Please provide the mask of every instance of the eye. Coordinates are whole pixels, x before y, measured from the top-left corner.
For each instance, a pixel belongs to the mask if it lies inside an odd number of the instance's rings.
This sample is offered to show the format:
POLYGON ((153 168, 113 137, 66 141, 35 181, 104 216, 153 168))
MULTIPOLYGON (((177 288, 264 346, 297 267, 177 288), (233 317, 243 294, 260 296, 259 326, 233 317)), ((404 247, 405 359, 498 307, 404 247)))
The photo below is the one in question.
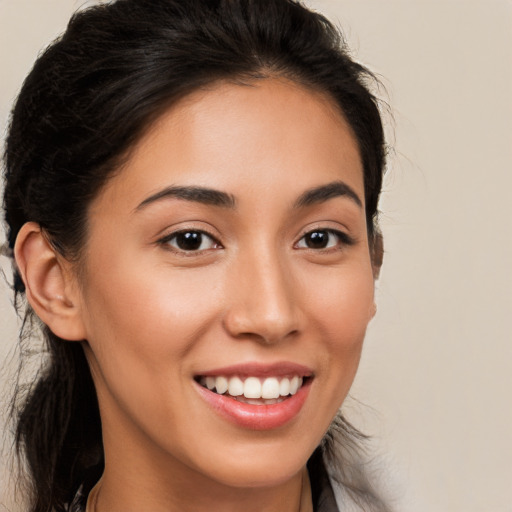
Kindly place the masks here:
POLYGON ((221 246, 213 237, 203 231, 195 230, 186 230, 182 231, 176 232, 166 237, 160 241, 163 244, 170 246, 174 250, 181 252, 198 252, 217 248, 221 246))
POLYGON ((340 231, 329 229, 316 229, 307 233, 297 242, 296 247, 299 248, 315 249, 319 250, 332 248, 343 245, 348 245, 352 244, 351 238, 346 234, 340 231))

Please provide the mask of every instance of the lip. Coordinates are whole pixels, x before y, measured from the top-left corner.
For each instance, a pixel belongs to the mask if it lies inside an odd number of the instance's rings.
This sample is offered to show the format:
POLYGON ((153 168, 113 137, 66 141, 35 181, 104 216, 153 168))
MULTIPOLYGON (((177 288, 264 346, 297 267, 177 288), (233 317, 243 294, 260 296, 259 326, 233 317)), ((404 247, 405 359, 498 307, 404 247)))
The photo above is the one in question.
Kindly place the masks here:
POLYGON ((287 377, 296 375, 300 377, 309 377, 313 376, 313 371, 308 367, 298 364, 290 362, 278 362, 272 364, 252 363, 248 363, 233 365, 197 373, 197 376, 227 376, 225 377, 238 376, 247 377, 251 376, 264 378, 273 376, 278 377, 287 377))
MULTIPOLYGON (((290 396, 281 402, 267 405, 257 405, 240 402, 226 395, 220 395, 202 386, 196 381, 193 382, 201 397, 215 412, 228 421, 243 428, 262 431, 276 429, 284 426, 298 416, 309 394, 312 378, 308 378, 294 396, 290 396)), ((202 376, 246 376, 265 377, 269 376, 284 377, 291 375, 297 375, 301 377, 313 377, 313 372, 304 366, 293 363, 281 363, 266 365, 255 363, 246 363, 248 364, 237 365, 220 368, 198 374, 202 376)))

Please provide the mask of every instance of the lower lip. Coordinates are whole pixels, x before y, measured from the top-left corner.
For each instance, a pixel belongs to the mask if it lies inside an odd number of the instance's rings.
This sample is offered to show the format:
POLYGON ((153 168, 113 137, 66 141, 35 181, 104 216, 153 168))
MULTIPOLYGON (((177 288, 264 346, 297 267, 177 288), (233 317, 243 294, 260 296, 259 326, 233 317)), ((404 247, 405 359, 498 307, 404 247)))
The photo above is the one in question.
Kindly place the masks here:
POLYGON ((281 427, 293 420, 299 413, 306 400, 310 389, 311 379, 308 379, 295 394, 278 403, 266 405, 257 405, 244 403, 224 395, 220 395, 207 389, 196 383, 199 393, 208 404, 217 412, 229 421, 237 425, 248 429, 259 430, 269 430, 281 427))

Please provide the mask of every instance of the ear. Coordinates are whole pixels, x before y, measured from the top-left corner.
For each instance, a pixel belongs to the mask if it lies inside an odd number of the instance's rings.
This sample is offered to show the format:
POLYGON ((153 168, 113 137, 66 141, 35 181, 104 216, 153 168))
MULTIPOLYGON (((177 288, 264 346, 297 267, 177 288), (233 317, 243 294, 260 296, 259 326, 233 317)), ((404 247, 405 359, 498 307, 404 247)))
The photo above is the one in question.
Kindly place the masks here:
POLYGON ((17 236, 14 252, 15 259, 26 289, 26 295, 28 301, 37 315, 50 329, 57 336, 66 340, 81 340, 85 338, 85 332, 80 313, 80 302, 79 289, 70 263, 53 248, 37 223, 29 222, 23 225, 17 236))
POLYGON ((373 237, 371 248, 371 258, 373 274, 375 280, 377 280, 379 276, 383 261, 384 251, 383 237, 380 231, 377 228, 373 237))

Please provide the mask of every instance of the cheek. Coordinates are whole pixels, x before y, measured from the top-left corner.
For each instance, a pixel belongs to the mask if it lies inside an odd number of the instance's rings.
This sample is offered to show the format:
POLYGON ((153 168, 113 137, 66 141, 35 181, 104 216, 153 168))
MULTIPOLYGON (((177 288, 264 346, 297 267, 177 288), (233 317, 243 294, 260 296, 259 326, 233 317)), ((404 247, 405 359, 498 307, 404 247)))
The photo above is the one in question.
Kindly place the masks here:
POLYGON ((134 423, 155 438, 169 430, 169 425, 181 426, 181 414, 190 395, 191 364, 205 332, 209 330, 217 315, 215 310, 219 291, 215 286, 205 287, 205 277, 193 272, 171 272, 167 266, 153 266, 145 272, 139 265, 138 272, 128 272, 125 266, 119 264, 107 274, 98 273, 90 281, 86 300, 89 307, 87 316, 88 338, 90 347, 89 360, 101 406, 103 422, 117 435, 134 423))
POLYGON ((311 272, 306 283, 307 290, 307 300, 313 316, 321 329, 324 339, 329 340, 336 345, 346 345, 348 349, 353 344, 361 344, 368 323, 372 316, 374 300, 374 283, 370 265, 364 260, 354 265, 341 269, 319 269, 318 274, 311 272))
MULTIPOLYGON (((370 265, 362 260, 361 264, 344 269, 331 269, 331 277, 322 279, 318 275, 318 281, 323 286, 309 286, 309 295, 308 300, 313 321, 311 327, 316 334, 318 352, 321 370, 319 374, 326 393, 321 397, 325 402, 325 408, 334 413, 345 398, 351 386, 358 367, 367 326, 372 316, 374 300, 374 283, 370 265)), ((314 273, 309 278, 315 278, 314 273)))
POLYGON ((117 372, 131 373, 134 366, 143 367, 154 376, 168 368, 170 361, 179 361, 191 348, 194 342, 200 335, 214 321, 219 291, 214 285, 206 287, 204 276, 194 272, 170 272, 166 266, 154 266, 146 272, 140 265, 136 272, 126 270, 126 265, 119 264, 107 273, 96 273, 89 283, 86 293, 88 339, 92 349, 100 363, 108 368, 112 361, 116 361, 117 372))

